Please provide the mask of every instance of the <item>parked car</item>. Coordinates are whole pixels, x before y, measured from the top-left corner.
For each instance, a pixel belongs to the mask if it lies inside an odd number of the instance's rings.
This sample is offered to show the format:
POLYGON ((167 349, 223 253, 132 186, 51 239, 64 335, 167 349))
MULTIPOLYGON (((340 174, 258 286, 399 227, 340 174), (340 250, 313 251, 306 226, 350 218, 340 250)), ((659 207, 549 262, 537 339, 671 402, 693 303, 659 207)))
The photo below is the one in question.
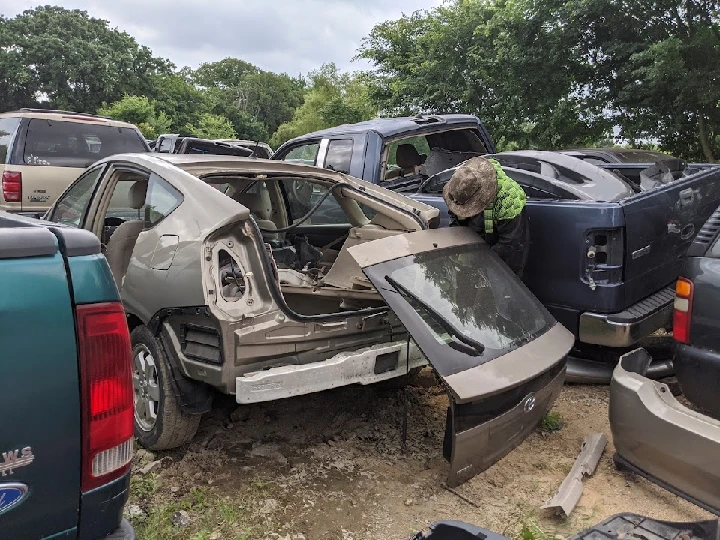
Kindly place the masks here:
MULTIPOLYGON (((301 162, 346 173, 402 193, 440 209, 441 226, 450 222, 441 191, 457 166, 473 156, 484 155, 499 160, 506 172, 526 190, 532 242, 524 282, 558 320, 578 338, 568 377, 575 381, 597 380, 598 372, 611 376, 606 364, 598 364, 595 360, 617 360, 620 354, 657 330, 671 325, 674 287, 684 257, 697 231, 720 202, 720 167, 686 165, 675 159, 657 166, 624 163, 599 166, 556 152, 518 151, 497 154, 489 134, 477 118, 466 114, 373 120, 357 124, 340 126, 293 139, 278 149, 272 159, 301 162)), ((659 369, 658 374, 667 373, 668 364, 659 369)))
POLYGON ((218 139, 214 140, 191 137, 185 137, 175 134, 165 134, 159 136, 153 145, 153 151, 160 153, 195 154, 235 155, 241 157, 255 157, 269 159, 272 155, 272 148, 264 142, 228 139, 218 139))
POLYGON ((45 212, 74 179, 95 161, 117 153, 144 152, 149 150, 144 138, 134 125, 93 115, 62 111, 35 109, 22 109, 0 114, 0 175, 2 179, 0 210, 32 214, 45 212))
POLYGON ((689 250, 676 287, 673 335, 678 343, 674 359, 677 379, 684 394, 689 401, 716 418, 720 417, 720 206, 698 233, 689 250))
POLYGON ((333 171, 274 161, 209 155, 150 154, 117 155, 95 164, 62 195, 45 219, 90 230, 102 241, 127 312, 132 341, 135 394, 135 434, 142 445, 152 449, 173 448, 191 440, 216 391, 233 395, 239 404, 276 400, 351 384, 369 384, 399 376, 430 361, 447 385, 451 399, 445 450, 452 467, 448 481, 453 486, 477 474, 515 447, 532 431, 558 395, 565 376, 565 357, 573 338, 471 230, 435 228, 438 210, 393 192, 333 171), (346 216, 341 223, 317 223, 313 213, 331 196, 346 216))
POLYGON ((578 158, 589 163, 596 164, 634 163, 653 164, 674 157, 660 152, 642 149, 636 149, 616 147, 609 148, 594 148, 572 149, 560 151, 564 154, 578 158))
POLYGON ((3 412, 0 434, 0 538, 16 540, 47 538, 70 538, 135 540, 133 529, 121 516, 128 496, 133 442, 133 398, 129 334, 118 292, 96 236, 86 232, 0 212, 0 369, 0 408, 3 412))
POLYGON ((611 429, 616 453, 614 459, 618 468, 636 473, 672 492, 711 512, 720 515, 720 462, 717 458, 720 453, 720 420, 706 416, 680 403, 666 384, 648 379, 645 374, 652 359, 645 349, 638 349, 623 356, 614 371, 610 389, 610 405, 609 410, 611 429))

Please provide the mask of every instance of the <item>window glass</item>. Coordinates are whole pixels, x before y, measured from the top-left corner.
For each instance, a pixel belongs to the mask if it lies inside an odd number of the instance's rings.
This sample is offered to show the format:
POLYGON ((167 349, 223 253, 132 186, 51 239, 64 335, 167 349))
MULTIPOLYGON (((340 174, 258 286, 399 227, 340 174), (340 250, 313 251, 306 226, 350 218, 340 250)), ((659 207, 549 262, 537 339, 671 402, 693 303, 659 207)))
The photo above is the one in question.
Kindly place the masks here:
POLYGON ((29 124, 24 151, 24 163, 32 165, 45 165, 63 167, 86 167, 98 160, 115 154, 147 151, 145 144, 135 129, 94 124, 40 119, 31 119, 29 124))
POLYGON ((12 117, 10 118, 0 118, 0 164, 7 162, 7 157, 9 146, 20 123, 20 118, 16 117, 12 117))
POLYGON ((166 217, 180 205, 183 199, 182 195, 172 186, 166 181, 158 176, 153 174, 150 179, 149 193, 147 197, 146 218, 146 222, 150 225, 154 225, 158 223, 166 217))
POLYGON ((341 140, 331 140, 328 146, 328 150, 325 162, 324 168, 348 174, 350 173, 350 168, 353 149, 353 139, 343 139, 341 140))
POLYGON ((313 142, 292 148, 283 158, 283 161, 295 162, 310 165, 315 165, 316 159, 319 150, 320 142, 313 142))
POLYGON ((168 137, 162 138, 158 147, 157 152, 162 153, 171 153, 173 146, 173 139, 168 137))
POLYGON ((79 227, 88 207, 95 187, 102 171, 103 167, 97 167, 87 173, 77 180, 75 184, 63 195, 60 198, 53 209, 49 219, 50 221, 72 226, 79 227))

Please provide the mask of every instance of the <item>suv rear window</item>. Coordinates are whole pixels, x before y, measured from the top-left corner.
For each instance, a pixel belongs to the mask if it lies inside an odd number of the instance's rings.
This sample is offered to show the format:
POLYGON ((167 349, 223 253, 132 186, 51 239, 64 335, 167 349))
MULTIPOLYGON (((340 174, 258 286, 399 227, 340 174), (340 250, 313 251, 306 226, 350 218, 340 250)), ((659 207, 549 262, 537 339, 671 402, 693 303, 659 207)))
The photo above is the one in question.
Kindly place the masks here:
POLYGON ((148 151, 136 129, 123 127, 41 119, 30 119, 23 156, 24 163, 30 165, 46 165, 51 166, 85 168, 96 161, 115 154, 148 151))
POLYGON ((8 118, 0 118, 0 164, 6 163, 6 160, 10 144, 14 136, 20 121, 20 117, 10 117, 8 118))

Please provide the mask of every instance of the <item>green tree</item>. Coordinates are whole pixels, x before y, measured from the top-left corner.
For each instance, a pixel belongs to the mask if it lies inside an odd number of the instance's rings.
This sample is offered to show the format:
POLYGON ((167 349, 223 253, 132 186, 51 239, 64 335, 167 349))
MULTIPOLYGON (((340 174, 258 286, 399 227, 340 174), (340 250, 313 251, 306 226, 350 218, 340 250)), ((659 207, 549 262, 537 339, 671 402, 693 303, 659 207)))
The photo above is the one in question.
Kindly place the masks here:
POLYGON ((305 94, 303 104, 297 108, 291 120, 279 126, 271 140, 271 144, 276 147, 292 138, 311 132, 345 123, 355 123, 375 117, 376 111, 370 99, 365 75, 340 73, 334 64, 324 64, 322 68, 309 74, 310 86, 305 94))
POLYGON ((198 124, 203 114, 211 112, 211 104, 209 96, 193 84, 186 72, 158 75, 153 80, 153 90, 151 94, 156 110, 165 114, 170 120, 170 131, 176 133, 184 133, 184 126, 198 124))
POLYGON ((105 102, 118 101, 124 94, 137 95, 149 94, 154 76, 169 69, 167 61, 153 57, 149 48, 140 45, 128 34, 111 28, 106 20, 89 17, 86 12, 53 6, 46 6, 26 11, 13 18, 0 18, 0 109, 34 105, 42 98, 44 103, 52 107, 87 112, 94 112, 105 102))
POLYGON ((213 114, 205 113, 200 116, 197 125, 189 125, 185 126, 185 131, 190 134, 200 138, 213 139, 232 139, 236 138, 236 134, 230 121, 226 118, 213 114))
POLYGON ((158 112, 153 101, 149 100, 146 96, 130 96, 126 95, 120 100, 109 105, 105 104, 98 110, 98 114, 107 117, 132 123, 138 127, 146 138, 155 139, 161 134, 166 133, 170 131, 172 122, 168 116, 162 111, 158 112))

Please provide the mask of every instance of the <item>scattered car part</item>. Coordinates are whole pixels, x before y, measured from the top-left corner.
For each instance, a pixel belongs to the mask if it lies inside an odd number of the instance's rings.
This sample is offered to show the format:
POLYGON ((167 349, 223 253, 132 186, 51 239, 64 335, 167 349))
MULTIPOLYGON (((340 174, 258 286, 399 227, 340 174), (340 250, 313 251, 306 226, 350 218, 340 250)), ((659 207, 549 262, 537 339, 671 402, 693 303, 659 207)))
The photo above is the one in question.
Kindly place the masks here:
POLYGON ((556 493, 542 508, 564 513, 568 517, 579 501, 583 490, 583 478, 593 474, 597 466, 607 444, 607 437, 601 433, 594 433, 586 437, 582 445, 581 451, 570 472, 563 481, 556 493))
POLYGON ((637 349, 622 356, 614 372, 610 390, 610 421, 616 453, 614 459, 618 468, 630 470, 709 511, 720 515, 720 462, 717 458, 720 453, 720 421, 701 414, 682 405, 673 395, 667 385, 646 378, 645 373, 651 361, 650 355, 643 349, 637 349))
POLYGON ((466 227, 427 230, 400 236, 392 236, 350 248, 349 253, 403 324, 446 385, 450 399, 443 453, 450 463, 447 486, 455 487, 491 466, 523 441, 537 425, 558 396, 565 377, 565 357, 573 342, 573 336, 553 318, 480 238, 466 227))
MULTIPOLYGON (((620 539, 689 540, 717 540, 720 536, 720 520, 711 520, 692 522, 672 522, 655 520, 639 515, 628 513, 621 513, 613 516, 600 523, 573 536, 570 540, 616 540, 620 539)), ((432 524, 427 533, 419 532, 409 540, 508 540, 507 538, 491 531, 458 521, 440 521, 432 524)))

